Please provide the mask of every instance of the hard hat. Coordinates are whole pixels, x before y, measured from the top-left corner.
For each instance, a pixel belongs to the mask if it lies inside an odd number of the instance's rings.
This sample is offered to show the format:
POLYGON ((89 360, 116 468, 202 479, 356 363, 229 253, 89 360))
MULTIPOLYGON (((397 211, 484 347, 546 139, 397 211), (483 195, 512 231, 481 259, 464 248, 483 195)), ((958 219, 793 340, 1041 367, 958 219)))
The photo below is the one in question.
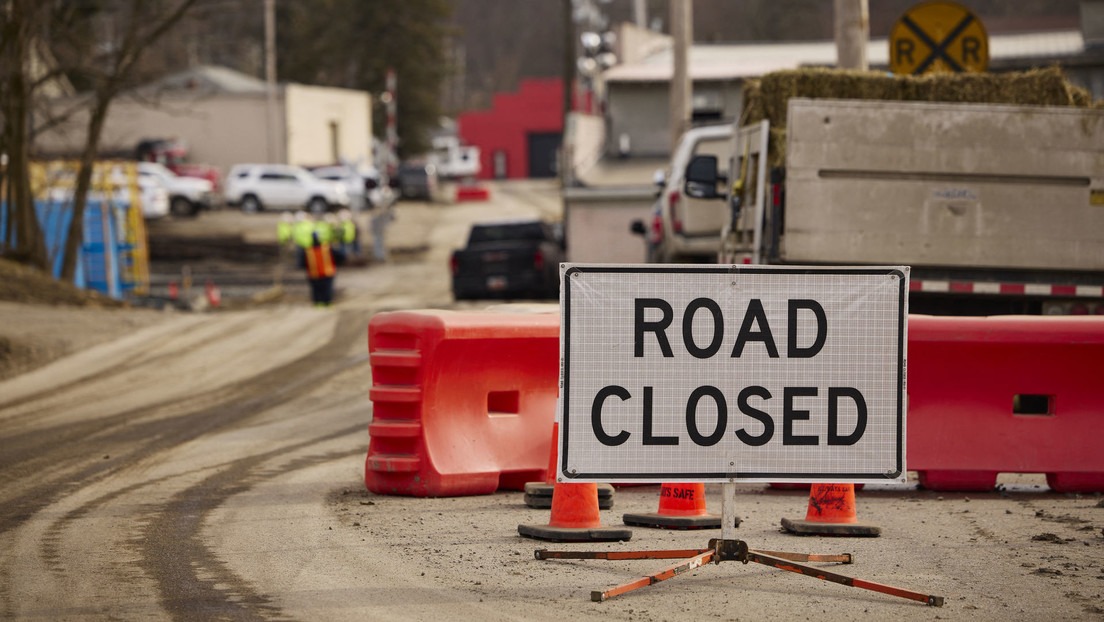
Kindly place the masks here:
POLYGON ((281 216, 281 220, 286 223, 290 223, 294 221, 292 214, 288 212, 284 212, 281 216))
POLYGON ((337 224, 338 220, 336 215, 332 213, 328 213, 324 215, 324 220, 328 223, 333 224, 337 224))
POLYGON ((306 221, 310 218, 305 211, 300 210, 296 212, 294 217, 295 221, 300 222, 306 221))
POLYGON ((339 217, 343 220, 347 220, 352 218, 352 214, 350 210, 346 209, 342 209, 339 213, 339 217))

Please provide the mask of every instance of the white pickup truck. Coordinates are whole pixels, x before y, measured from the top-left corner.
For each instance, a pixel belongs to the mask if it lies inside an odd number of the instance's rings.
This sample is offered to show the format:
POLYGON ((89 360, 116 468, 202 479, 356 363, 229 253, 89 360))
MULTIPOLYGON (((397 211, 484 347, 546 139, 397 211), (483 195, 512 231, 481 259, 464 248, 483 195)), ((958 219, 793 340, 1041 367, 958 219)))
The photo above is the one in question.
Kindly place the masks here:
POLYGON ((666 170, 657 171, 658 195, 652 213, 652 222, 647 225, 640 221, 632 222, 632 232, 645 236, 648 243, 647 261, 654 263, 715 263, 718 255, 718 242, 728 211, 716 200, 724 191, 724 181, 732 147, 733 125, 725 124, 692 128, 683 134, 666 170), (712 186, 684 183, 687 164, 695 157, 703 155, 714 156, 716 182, 712 186))
POLYGON ((138 174, 140 183, 156 183, 163 187, 168 195, 169 211, 173 216, 194 217, 202 210, 212 208, 216 200, 216 196, 212 182, 201 178, 180 176, 161 164, 152 162, 138 162, 138 174))

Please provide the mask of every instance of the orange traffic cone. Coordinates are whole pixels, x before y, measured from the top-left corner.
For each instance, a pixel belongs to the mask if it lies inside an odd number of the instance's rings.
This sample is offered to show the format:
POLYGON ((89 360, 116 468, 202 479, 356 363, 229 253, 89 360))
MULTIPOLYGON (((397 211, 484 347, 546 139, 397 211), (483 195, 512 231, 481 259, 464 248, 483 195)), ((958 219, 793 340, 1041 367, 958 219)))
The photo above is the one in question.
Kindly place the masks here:
POLYGON ((785 531, 799 535, 845 536, 873 537, 881 535, 881 528, 874 525, 858 522, 855 506, 854 484, 812 484, 810 491, 808 508, 805 520, 793 520, 782 518, 781 523, 785 531))
MULTIPOLYGON (((527 507, 539 509, 548 509, 552 507, 552 500, 554 491, 558 442, 558 422, 553 422, 549 462, 544 481, 540 482, 527 482, 524 486, 524 502, 527 507)), ((597 491, 599 508, 603 510, 611 509, 613 504, 613 486, 604 483, 597 485, 597 491)))
POLYGON ((631 529, 617 527, 602 527, 599 514, 597 483, 555 483, 552 499, 550 523, 546 526, 530 525, 518 525, 518 535, 537 539, 553 541, 628 541, 632 535, 631 529))
MULTIPOLYGON (((661 486, 658 512, 643 514, 623 514, 623 522, 629 525, 673 529, 713 529, 721 527, 722 516, 707 513, 704 483, 665 483, 661 486)), ((736 526, 741 522, 737 517, 736 526)))
POLYGON ((219 307, 221 300, 221 293, 219 288, 210 280, 208 280, 205 287, 206 295, 209 303, 211 307, 219 307))

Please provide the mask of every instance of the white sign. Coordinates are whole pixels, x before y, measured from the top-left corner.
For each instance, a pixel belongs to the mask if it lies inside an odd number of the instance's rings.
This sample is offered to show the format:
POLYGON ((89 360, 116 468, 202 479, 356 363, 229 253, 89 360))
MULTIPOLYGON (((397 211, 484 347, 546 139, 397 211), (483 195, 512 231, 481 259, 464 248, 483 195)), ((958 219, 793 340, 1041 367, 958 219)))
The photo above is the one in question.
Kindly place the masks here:
POLYGON ((871 482, 904 481, 908 267, 819 268, 730 265, 653 265, 561 264, 561 317, 560 440, 558 474, 561 481, 649 482, 871 482))

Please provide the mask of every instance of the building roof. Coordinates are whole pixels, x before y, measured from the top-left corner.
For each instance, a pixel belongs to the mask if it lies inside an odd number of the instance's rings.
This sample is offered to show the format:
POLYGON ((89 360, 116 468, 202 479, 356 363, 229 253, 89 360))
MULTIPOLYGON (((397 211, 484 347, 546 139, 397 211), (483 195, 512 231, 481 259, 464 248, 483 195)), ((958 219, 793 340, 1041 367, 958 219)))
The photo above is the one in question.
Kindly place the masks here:
POLYGON ((266 92, 266 82, 257 78, 226 67, 202 65, 163 77, 149 86, 160 92, 171 91, 184 91, 202 94, 253 94, 266 92))
MULTIPOLYGON (((733 45, 697 44, 689 49, 688 68, 691 79, 698 81, 718 81, 757 77, 773 71, 799 68, 805 66, 835 66, 837 58, 835 41, 813 42, 762 43, 733 45)), ((1049 32, 993 35, 989 36, 989 54, 991 62, 999 61, 1056 59, 1083 53, 1086 48, 1079 29, 1049 32)), ((644 58, 640 62, 617 65, 606 71, 602 76, 606 82, 665 82, 671 79, 673 68, 673 51, 669 47, 644 58)), ((867 50, 867 60, 871 67, 884 67, 889 65, 889 44, 886 38, 869 40, 867 50)))

